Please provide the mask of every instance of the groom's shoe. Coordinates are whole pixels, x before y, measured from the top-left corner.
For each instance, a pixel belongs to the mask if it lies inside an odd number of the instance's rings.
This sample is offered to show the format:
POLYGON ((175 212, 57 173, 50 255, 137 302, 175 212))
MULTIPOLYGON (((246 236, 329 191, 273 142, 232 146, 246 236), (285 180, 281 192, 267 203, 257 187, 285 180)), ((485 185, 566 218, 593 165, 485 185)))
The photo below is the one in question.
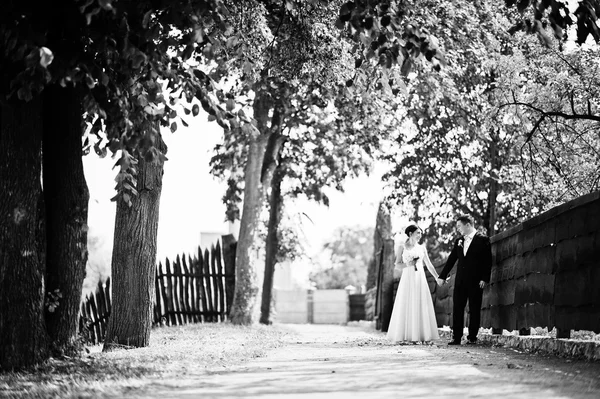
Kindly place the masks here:
POLYGON ((449 342, 448 345, 459 345, 457 346, 461 345, 461 341, 460 340, 456 341, 458 340, 453 340, 449 342))
POLYGON ((475 339, 468 339, 467 344, 470 345, 477 345, 478 341, 476 337, 475 339))

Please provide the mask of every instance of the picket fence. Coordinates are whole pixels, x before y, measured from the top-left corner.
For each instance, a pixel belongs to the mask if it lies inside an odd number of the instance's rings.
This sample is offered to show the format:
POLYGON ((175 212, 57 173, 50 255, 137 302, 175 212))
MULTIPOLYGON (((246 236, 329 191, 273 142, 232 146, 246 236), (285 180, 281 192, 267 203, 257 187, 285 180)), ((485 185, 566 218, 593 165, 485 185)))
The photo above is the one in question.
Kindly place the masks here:
MULTIPOLYGON (((225 248, 221 249, 221 243, 211 247, 211 251, 199 248, 196 255, 178 255, 174 261, 167 260, 157 265, 155 281, 155 299, 153 311, 153 324, 158 325, 180 325, 191 323, 225 321, 232 302, 235 284, 235 255, 235 243, 224 239, 225 248)), ((87 296, 81 305, 79 330, 84 339, 95 344, 103 341, 111 311, 110 277, 105 283, 99 282, 96 292, 87 296)))

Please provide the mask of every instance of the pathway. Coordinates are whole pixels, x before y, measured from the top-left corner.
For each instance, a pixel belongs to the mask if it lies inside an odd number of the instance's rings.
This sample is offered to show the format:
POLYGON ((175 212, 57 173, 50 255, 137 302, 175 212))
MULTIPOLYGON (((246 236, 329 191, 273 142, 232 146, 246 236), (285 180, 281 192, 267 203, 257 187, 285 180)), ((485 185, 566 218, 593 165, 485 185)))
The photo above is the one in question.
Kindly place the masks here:
POLYGON ((382 334, 360 326, 286 325, 293 333, 284 345, 261 358, 224 370, 217 370, 180 380, 158 381, 140 392, 138 397, 175 398, 220 398, 237 397, 260 398, 426 398, 500 397, 521 398, 541 397, 548 398, 600 398, 600 362, 590 363, 528 354, 509 349, 478 346, 447 347, 444 340, 432 345, 389 345, 382 334))

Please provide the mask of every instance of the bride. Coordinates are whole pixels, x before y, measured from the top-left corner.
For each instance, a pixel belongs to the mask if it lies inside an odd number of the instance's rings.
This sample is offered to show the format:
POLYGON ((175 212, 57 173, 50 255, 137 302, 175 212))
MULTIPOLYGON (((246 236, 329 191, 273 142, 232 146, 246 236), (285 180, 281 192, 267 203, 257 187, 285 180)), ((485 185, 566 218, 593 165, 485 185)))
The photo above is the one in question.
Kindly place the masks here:
POLYGON ((396 268, 401 270, 401 277, 398 287, 387 335, 388 339, 394 342, 410 341, 415 342, 424 342, 439 339, 434 308, 423 265, 427 267, 430 273, 438 280, 438 274, 428 256, 425 246, 418 244, 422 236, 422 231, 417 225, 411 225, 406 228, 405 233, 408 238, 400 248, 396 261, 396 268))

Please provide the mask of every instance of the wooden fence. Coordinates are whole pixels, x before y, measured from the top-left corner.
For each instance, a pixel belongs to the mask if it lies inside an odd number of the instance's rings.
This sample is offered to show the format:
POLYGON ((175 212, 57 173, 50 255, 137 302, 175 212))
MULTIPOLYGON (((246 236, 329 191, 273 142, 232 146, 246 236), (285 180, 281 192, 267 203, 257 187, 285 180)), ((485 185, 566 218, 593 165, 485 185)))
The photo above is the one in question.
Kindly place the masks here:
MULTIPOLYGON (((225 248, 222 252, 219 242, 208 251, 198 248, 197 256, 177 256, 175 261, 166 260, 164 264, 158 263, 155 280, 154 325, 180 325, 190 323, 223 321, 227 316, 232 302, 235 285, 235 241, 226 235, 223 239, 225 248)), ((100 343, 105 335, 107 323, 111 310, 110 279, 103 285, 100 281, 95 294, 88 295, 81 305, 80 324, 80 332, 89 342, 100 343)))
MULTIPOLYGON (((532 327, 557 328, 557 337, 568 337, 571 330, 587 330, 600 333, 600 249, 600 191, 579 198, 554 208, 515 227, 491 237, 493 262, 490 284, 484 290, 482 309, 482 328, 493 328, 495 332, 520 330, 526 333, 532 327)), ((439 327, 452 324, 453 289, 455 271, 452 271, 449 284, 437 287, 432 276, 427 273, 439 327)), ((435 268, 440 272, 444 264, 438 264, 435 268)))
POLYGON ((104 285, 100 280, 95 293, 89 294, 81 304, 81 308, 79 322, 79 332, 85 340, 94 344, 100 342, 106 334, 106 329, 108 321, 108 317, 111 313, 110 278, 107 279, 104 285))
POLYGON ((354 321, 365 320, 366 318, 365 306, 366 302, 366 294, 349 294, 349 305, 350 309, 349 316, 349 321, 354 321))

